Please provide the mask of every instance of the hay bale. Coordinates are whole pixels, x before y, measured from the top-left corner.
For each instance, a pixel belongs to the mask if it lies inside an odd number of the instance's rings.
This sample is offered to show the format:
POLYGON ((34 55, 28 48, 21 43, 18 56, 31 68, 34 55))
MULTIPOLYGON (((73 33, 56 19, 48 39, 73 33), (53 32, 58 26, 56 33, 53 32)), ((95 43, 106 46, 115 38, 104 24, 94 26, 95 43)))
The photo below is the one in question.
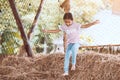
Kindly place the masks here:
POLYGON ((15 68, 10 66, 0 66, 0 75, 7 75, 13 72, 14 72, 15 68))
POLYGON ((3 59, 7 57, 9 55, 7 54, 0 54, 0 66, 1 64, 3 59))
POLYGON ((2 61, 2 65, 7 66, 14 66, 12 67, 22 66, 29 65, 31 63, 29 58, 25 57, 19 57, 13 56, 9 56, 2 61))
MULTIPOLYGON (((0 66, 0 80, 119 80, 120 78, 120 57, 119 55, 101 54, 93 52, 85 52, 87 53, 78 54, 77 59, 76 69, 75 71, 71 71, 70 68, 69 76, 64 77, 60 75, 63 73, 64 59, 64 54, 52 54, 42 57, 44 58, 38 57, 34 58, 20 57, 12 56, 5 58, 2 62, 2 66, 0 66)), ((70 67, 71 69, 71 64, 70 63, 70 67)))

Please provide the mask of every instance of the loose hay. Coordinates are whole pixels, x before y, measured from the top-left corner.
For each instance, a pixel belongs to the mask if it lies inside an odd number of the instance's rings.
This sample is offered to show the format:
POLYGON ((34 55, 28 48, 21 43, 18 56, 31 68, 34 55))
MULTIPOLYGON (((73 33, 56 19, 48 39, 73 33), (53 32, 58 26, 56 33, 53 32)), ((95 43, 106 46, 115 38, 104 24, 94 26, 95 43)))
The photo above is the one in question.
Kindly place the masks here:
MULTIPOLYGON (((100 54, 92 52, 87 52, 84 54, 78 54, 77 58, 77 62, 76 69, 75 71, 70 71, 69 74, 70 72, 69 76, 64 77, 60 75, 63 73, 63 66, 64 58, 64 54, 51 54, 47 56, 38 57, 34 58, 22 57, 10 56, 6 58, 3 60, 1 65, 0 66, 0 80, 120 80, 120 58, 118 54, 118 56, 107 54, 100 54)), ((71 65, 70 66, 71 68, 71 65)))

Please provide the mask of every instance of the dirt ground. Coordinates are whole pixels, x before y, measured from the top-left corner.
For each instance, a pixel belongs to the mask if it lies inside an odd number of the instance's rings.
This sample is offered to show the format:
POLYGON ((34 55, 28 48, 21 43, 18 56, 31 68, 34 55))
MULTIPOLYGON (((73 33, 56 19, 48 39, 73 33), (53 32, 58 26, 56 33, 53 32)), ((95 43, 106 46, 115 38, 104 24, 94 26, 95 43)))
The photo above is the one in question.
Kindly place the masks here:
MULTIPOLYGON (((120 80, 120 55, 119 55, 101 54, 92 52, 85 52, 87 53, 82 53, 78 54, 77 58, 77 62, 76 69, 75 71, 70 71, 68 76, 63 77, 61 74, 63 73, 63 66, 64 58, 64 54, 51 54, 46 56, 42 56, 31 58, 25 57, 9 56, 4 58, 4 59, 0 57, 1 62, 0 65, 0 80, 120 80)), ((71 68, 71 64, 70 62, 70 66, 71 68)))

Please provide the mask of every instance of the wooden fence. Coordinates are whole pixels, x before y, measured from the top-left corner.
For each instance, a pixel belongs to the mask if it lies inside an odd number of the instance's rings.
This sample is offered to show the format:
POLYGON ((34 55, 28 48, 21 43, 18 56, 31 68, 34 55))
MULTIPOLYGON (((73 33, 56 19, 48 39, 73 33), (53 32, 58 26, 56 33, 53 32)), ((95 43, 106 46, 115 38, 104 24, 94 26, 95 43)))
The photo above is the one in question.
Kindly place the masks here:
POLYGON ((79 48, 84 48, 89 51, 90 50, 101 53, 105 53, 114 54, 119 54, 120 52, 120 44, 111 44, 113 45, 110 44, 108 45, 103 45, 89 46, 82 46, 79 48))

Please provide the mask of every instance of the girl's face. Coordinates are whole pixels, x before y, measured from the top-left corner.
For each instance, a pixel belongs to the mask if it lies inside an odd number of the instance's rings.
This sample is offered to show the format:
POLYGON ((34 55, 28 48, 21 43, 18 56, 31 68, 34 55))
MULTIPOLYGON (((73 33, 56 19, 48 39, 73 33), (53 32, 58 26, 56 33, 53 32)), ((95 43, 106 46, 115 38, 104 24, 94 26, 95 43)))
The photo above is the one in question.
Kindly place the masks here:
POLYGON ((68 26, 72 25, 73 21, 70 19, 65 19, 64 21, 67 26, 68 26))

